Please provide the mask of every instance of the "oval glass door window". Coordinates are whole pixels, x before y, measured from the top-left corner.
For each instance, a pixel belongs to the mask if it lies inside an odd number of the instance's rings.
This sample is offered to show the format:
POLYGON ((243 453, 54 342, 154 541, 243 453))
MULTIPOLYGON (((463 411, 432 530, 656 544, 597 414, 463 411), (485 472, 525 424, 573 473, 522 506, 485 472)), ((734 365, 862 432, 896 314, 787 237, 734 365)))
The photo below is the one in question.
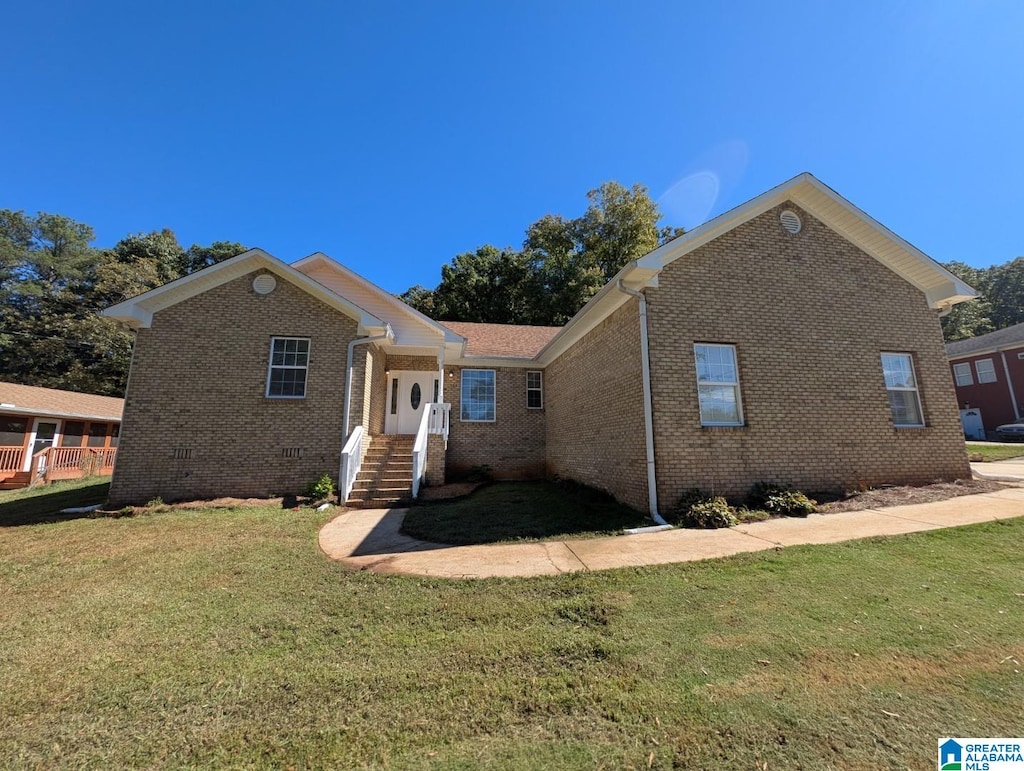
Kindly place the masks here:
POLYGON ((421 389, 419 383, 414 383, 411 390, 410 400, 412 409, 417 410, 421 401, 421 389))

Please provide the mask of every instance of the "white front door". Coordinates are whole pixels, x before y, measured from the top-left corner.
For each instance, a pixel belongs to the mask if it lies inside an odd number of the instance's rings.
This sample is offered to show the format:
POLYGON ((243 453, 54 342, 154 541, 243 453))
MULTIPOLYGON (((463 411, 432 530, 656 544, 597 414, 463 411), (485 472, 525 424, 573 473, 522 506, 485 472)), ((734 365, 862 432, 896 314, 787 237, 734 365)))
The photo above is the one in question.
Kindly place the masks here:
POLYGON ((42 450, 55 445, 58 438, 59 421, 37 418, 34 423, 30 440, 30 451, 24 461, 23 471, 31 471, 31 460, 34 455, 42 450))
POLYGON ((418 428, 426 405, 433 401, 438 378, 436 373, 419 371, 396 371, 388 374, 388 385, 385 430, 386 434, 415 434, 418 428))

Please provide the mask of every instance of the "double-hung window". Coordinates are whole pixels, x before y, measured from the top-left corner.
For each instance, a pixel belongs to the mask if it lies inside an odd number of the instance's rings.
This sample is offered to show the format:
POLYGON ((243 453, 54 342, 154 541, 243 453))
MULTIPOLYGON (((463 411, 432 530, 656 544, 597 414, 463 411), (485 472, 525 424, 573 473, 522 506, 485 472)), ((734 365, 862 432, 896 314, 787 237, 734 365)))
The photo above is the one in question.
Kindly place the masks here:
POLYGON ((984 359, 980 359, 975 362, 975 368, 977 372, 978 383, 980 384, 997 382, 997 377, 993 359, 988 358, 984 359))
POLYGON ((883 372, 893 424, 898 427, 924 427, 923 416, 912 358, 909 353, 881 353, 883 372))
POLYGON ((495 422, 496 407, 495 402, 495 370, 462 369, 461 374, 461 400, 460 417, 462 421, 471 422, 495 422))
POLYGON ((727 344, 715 344, 699 343, 694 346, 701 424, 705 426, 743 426, 743 421, 735 346, 727 344))
POLYGON ((526 375, 527 385, 527 409, 543 409, 543 389, 542 372, 538 371, 527 371, 526 375))
POLYGON ((953 365, 955 380, 957 386, 968 386, 974 384, 970 363, 962 362, 953 365))
POLYGON ((307 338, 273 337, 271 341, 271 353, 267 381, 266 396, 270 398, 305 398, 306 388, 309 360, 310 340, 307 338))

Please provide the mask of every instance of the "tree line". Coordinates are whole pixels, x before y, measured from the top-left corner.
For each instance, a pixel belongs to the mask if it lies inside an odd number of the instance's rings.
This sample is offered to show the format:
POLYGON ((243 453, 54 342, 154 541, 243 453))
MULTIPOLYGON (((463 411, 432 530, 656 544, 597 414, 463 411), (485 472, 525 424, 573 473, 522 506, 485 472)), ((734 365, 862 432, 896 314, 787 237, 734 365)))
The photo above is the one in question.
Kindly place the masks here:
POLYGON ((247 247, 235 242, 218 241, 206 246, 182 247, 171 230, 127 236, 110 249, 94 248, 94 230, 88 225, 58 214, 39 213, 33 216, 22 211, 0 210, 0 375, 5 381, 90 393, 119 396, 124 394, 131 357, 132 335, 118 322, 98 315, 102 309, 243 252, 247 247))
MULTIPOLYGON (((246 251, 245 245, 227 240, 184 248, 170 229, 126 236, 111 248, 95 248, 93 228, 63 215, 0 210, 0 380, 118 397, 124 393, 131 357, 132 335, 117 322, 100 316, 99 310, 246 251)), ((521 248, 486 246, 456 256, 441 269, 441 282, 433 289, 415 285, 399 297, 435 320, 548 325, 563 325, 625 265, 685 232, 681 228, 660 226, 661 213, 642 185, 625 186, 611 181, 588 193, 585 213, 573 219, 549 213, 527 227, 521 248)), ((955 261, 944 266, 981 292, 980 299, 955 306, 941 322, 946 341, 976 336, 1024 321, 1024 256, 1004 264, 980 269, 955 261)))

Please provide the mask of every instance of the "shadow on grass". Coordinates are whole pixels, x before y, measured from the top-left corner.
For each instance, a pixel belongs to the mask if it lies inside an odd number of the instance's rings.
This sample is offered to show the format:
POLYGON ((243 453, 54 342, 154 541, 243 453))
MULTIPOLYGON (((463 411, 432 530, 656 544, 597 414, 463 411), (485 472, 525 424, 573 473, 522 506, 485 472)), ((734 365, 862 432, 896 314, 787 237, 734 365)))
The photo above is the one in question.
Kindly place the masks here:
POLYGON ((89 512, 61 514, 62 509, 101 504, 106 501, 110 485, 109 481, 94 481, 90 482, 58 483, 51 486, 26 489, 0 493, 0 527, 8 527, 59 522, 92 516, 89 512))
POLYGON ((537 540, 617 534, 628 528, 653 524, 646 515, 619 503, 606 494, 575 482, 502 482, 480 488, 464 498, 418 504, 410 509, 401 526, 401 533, 423 541, 453 545, 468 545, 523 540, 537 540))

